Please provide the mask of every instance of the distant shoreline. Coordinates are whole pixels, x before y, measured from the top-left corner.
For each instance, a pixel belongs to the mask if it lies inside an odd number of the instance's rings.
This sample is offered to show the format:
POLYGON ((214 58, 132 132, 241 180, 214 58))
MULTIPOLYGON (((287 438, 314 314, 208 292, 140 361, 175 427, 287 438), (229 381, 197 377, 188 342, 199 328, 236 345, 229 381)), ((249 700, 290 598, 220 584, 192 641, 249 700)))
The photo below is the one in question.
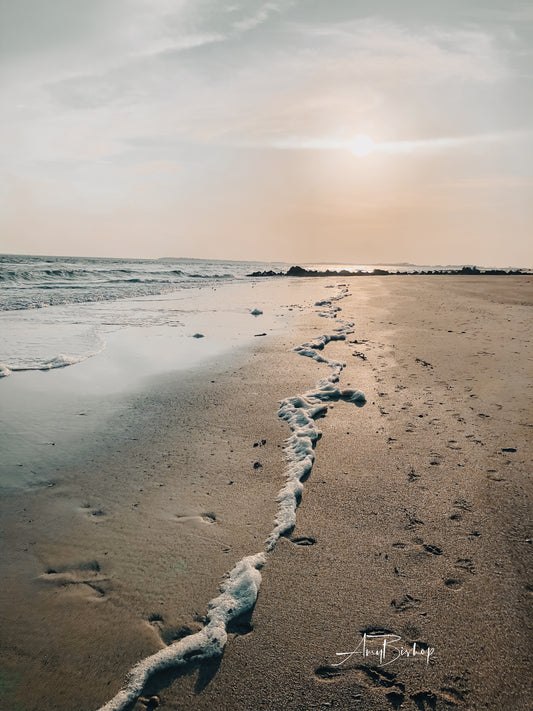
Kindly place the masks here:
POLYGON ((261 271, 257 271, 247 275, 250 277, 270 277, 274 276, 305 277, 340 277, 403 275, 481 275, 485 276, 490 275, 532 275, 533 271, 521 268, 517 269, 480 269, 476 267, 465 266, 461 268, 451 268, 436 270, 427 270, 391 271, 384 269, 376 268, 371 271, 362 271, 364 270, 350 271, 345 269, 339 270, 328 270, 323 271, 306 269, 300 266, 292 266, 287 272, 261 271))

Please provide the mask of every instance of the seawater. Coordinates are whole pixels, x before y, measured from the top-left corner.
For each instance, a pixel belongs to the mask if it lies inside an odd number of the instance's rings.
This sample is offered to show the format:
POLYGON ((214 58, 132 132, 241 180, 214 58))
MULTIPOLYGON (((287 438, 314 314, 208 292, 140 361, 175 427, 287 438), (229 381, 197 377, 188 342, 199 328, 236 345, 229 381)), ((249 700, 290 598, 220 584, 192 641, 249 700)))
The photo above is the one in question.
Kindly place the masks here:
MULTIPOLYGON (((229 284, 255 282, 250 274, 259 271, 286 272, 291 265, 287 263, 170 258, 154 259, 130 259, 16 255, 0 255, 0 378, 18 371, 54 369, 76 364, 104 351, 111 332, 129 327, 150 328, 155 327, 184 329, 187 314, 195 313, 197 296, 229 284), (166 300, 165 295, 174 295, 166 300)), ((306 268, 339 268, 371 270, 377 265, 324 265, 302 264, 306 268)), ((214 306, 202 306, 214 310, 222 305, 220 300, 213 300, 214 306)))
POLYGON ((180 287, 161 293, 95 301, 68 303, 0 312, 0 361, 5 377, 0 379, 0 449, 3 455, 0 467, 0 489, 31 486, 54 477, 56 468, 77 457, 81 447, 90 452, 95 433, 108 432, 131 406, 132 399, 152 391, 155 381, 169 383, 178 378, 186 378, 190 368, 207 367, 209 362, 258 340, 255 336, 276 334, 284 331, 291 315, 312 304, 313 291, 300 279, 278 279, 276 286, 268 279, 237 278, 206 277, 201 282, 180 287))
MULTIPOLYGON (((76 364, 104 351, 110 332, 129 327, 149 328, 154 327, 184 329, 186 314, 194 313, 197 296, 229 284, 254 282, 253 272, 271 271, 284 274, 292 265, 287 263, 172 258, 146 259, 14 255, 0 255, 0 379, 17 371, 54 369, 76 364), (172 295, 172 299, 157 298, 172 295)), ((384 266, 391 272, 430 268, 407 264, 320 264, 300 263, 305 268, 324 270, 370 271, 384 266)), ((222 304, 219 298, 203 308, 215 312, 222 304)), ((270 278, 261 278, 263 284, 270 278)))
POLYGON ((129 327, 166 327, 183 329, 184 317, 194 311, 198 294, 207 293, 226 284, 252 282, 248 275, 254 271, 272 269, 283 272, 288 266, 284 264, 178 259, 145 260, 13 255, 0 255, 0 377, 22 370, 44 370, 76 364, 103 351, 111 332, 129 327), (158 297, 175 294, 178 299, 166 300, 158 297))
POLYGON ((235 280, 246 280, 251 272, 266 270, 284 271, 289 265, 281 263, 247 262, 216 260, 163 258, 155 260, 15 255, 0 255, 0 310, 9 310, 39 308, 46 306, 121 299, 165 293, 174 290, 235 280))

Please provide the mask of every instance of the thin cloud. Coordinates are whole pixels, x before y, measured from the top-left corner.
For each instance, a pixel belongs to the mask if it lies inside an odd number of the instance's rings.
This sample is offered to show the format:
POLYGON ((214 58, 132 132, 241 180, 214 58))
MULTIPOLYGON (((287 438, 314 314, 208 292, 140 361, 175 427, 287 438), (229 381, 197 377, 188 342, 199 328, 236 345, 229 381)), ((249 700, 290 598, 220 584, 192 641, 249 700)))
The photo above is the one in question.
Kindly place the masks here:
POLYGON ((421 83, 432 84, 455 79, 465 82, 469 81, 493 83, 506 77, 508 73, 504 58, 496 47, 493 34, 482 30, 440 26, 428 26, 415 30, 375 17, 370 17, 340 24, 331 23, 318 25, 302 23, 292 25, 292 32, 314 43, 331 44, 334 53, 354 61, 354 67, 362 67, 371 78, 378 77, 381 83, 388 83, 387 78, 393 81, 415 79, 421 83))
MULTIPOLYGON (((389 154, 408 154, 416 152, 432 152, 465 147, 479 143, 498 143, 518 140, 522 138, 532 137, 533 133, 528 131, 508 131, 503 132, 451 137, 438 137, 426 139, 387 142, 387 141, 374 143, 372 152, 379 152, 389 154)), ((351 150, 351 140, 340 140, 325 138, 290 138, 271 142, 268 146, 280 150, 351 150)), ((256 148, 265 147, 265 144, 255 143, 248 143, 247 146, 256 148)))
POLYGON ((491 133, 465 136, 451 137, 441 137, 429 139, 406 141, 384 142, 375 144, 375 150, 379 152, 394 154, 403 154, 417 152, 431 152, 465 147, 480 143, 499 143, 519 140, 520 139, 531 135, 531 133, 519 131, 511 131, 509 132, 491 133))
POLYGON ((242 20, 238 21, 233 24, 234 29, 238 31, 245 32, 254 29, 268 20, 272 14, 281 12, 283 8, 279 5, 274 3, 267 3, 262 6, 256 14, 242 20))
POLYGON ((176 39, 162 39, 148 48, 139 50, 131 54, 132 57, 150 57, 172 52, 178 52, 198 48, 215 43, 226 41, 228 35, 211 33, 213 34, 197 34, 185 35, 176 39))

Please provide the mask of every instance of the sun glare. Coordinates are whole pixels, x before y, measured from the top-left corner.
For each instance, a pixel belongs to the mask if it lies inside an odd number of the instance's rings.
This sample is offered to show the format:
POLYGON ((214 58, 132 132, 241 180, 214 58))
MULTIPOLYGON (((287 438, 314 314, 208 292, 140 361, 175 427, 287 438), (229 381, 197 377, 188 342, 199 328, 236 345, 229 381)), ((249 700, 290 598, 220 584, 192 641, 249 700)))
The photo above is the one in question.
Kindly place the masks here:
POLYGON ((352 153, 358 157, 362 157, 366 156, 371 153, 374 149, 374 141, 368 135, 360 134, 353 138, 353 139, 350 143, 350 149, 352 153))

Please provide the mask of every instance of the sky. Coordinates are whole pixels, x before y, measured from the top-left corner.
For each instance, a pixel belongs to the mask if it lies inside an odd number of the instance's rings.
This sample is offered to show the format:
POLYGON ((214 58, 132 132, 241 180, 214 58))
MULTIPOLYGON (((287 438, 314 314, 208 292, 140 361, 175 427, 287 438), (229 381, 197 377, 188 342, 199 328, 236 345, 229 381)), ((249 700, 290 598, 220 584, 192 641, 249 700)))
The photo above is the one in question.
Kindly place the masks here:
POLYGON ((0 0, 0 252, 91 256, 188 257, 299 262, 457 264, 533 267, 533 4, 519 1, 434 0, 0 0), (362 157, 353 152, 355 136, 374 149, 362 157))

